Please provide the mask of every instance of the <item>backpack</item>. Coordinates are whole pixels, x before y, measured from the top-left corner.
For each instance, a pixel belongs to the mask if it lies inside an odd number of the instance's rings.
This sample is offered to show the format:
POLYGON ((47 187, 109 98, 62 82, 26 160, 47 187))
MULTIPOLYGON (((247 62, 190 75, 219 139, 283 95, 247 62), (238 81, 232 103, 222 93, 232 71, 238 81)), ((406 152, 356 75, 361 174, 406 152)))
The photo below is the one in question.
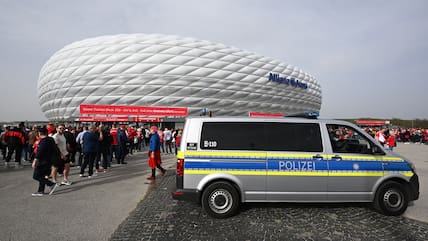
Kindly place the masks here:
POLYGON ((50 158, 50 160, 51 164, 55 164, 60 163, 61 159, 61 153, 53 138, 50 139, 52 139, 51 144, 52 148, 52 152, 50 158))

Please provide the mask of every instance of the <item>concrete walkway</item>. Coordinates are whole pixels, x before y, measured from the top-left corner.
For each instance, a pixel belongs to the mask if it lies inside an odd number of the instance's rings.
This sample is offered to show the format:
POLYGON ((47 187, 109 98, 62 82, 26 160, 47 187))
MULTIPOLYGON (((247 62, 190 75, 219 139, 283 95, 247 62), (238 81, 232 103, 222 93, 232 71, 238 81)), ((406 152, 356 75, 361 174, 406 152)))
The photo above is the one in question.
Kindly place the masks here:
MULTIPOLYGON (((114 165, 109 173, 101 173, 91 179, 78 177, 79 171, 76 167, 71 169, 73 185, 59 187, 52 196, 32 197, 31 193, 37 191, 38 183, 32 179, 33 172, 28 162, 23 169, 3 168, 3 162, 0 162, 0 216, 0 240, 107 240, 118 226, 129 214, 144 197, 150 187, 150 181, 145 180, 149 172, 147 161, 147 152, 141 152, 127 158, 128 165, 114 165)), ((170 172, 174 172, 176 160, 175 155, 163 155, 163 165, 170 172)), ((159 174, 158 178, 162 178, 159 174)))

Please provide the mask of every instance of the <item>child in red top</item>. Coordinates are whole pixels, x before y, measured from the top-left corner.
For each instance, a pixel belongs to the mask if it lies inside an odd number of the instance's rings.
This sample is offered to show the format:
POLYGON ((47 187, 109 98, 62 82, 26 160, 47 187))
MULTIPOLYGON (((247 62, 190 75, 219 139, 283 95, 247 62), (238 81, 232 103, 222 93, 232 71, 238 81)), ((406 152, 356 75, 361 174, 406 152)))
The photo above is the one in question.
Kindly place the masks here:
POLYGON ((396 145, 395 135, 393 134, 394 133, 390 134, 386 142, 387 142, 388 146, 391 151, 393 151, 393 149, 396 145))
POLYGON ((157 132, 160 138, 160 145, 162 153, 166 152, 165 151, 164 146, 164 134, 162 130, 158 130, 157 132))

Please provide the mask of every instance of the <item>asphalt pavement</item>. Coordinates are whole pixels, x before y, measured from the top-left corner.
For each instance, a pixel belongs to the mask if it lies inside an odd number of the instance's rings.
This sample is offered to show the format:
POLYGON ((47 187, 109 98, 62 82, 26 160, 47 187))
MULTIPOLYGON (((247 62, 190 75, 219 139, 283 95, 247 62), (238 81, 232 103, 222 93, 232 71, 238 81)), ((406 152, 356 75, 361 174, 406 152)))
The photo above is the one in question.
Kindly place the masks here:
POLYGON ((146 197, 120 226, 111 237, 111 241, 146 240, 285 240, 350 240, 354 241, 377 240, 401 240, 424 241, 428 240, 427 180, 428 146, 415 144, 400 144, 396 150, 414 162, 421 182, 421 198, 413 203, 404 216, 385 216, 374 211, 370 204, 353 203, 339 204, 304 204, 282 203, 251 203, 242 205, 237 215, 227 219, 214 219, 208 216, 202 209, 200 205, 189 202, 173 200, 170 193, 175 189, 174 173, 170 173, 164 178, 155 183, 146 197))
POLYGON ((412 162, 413 162, 416 167, 416 173, 418 174, 420 186, 420 195, 419 199, 411 203, 407 210, 402 216, 406 217, 423 222, 428 223, 428 145, 420 144, 415 144, 411 143, 407 144, 399 143, 397 147, 394 151, 403 156, 412 162))
POLYGON ((217 240, 221 241, 285 240, 296 241, 300 240, 351 241, 375 241, 379 240, 388 241, 399 240, 408 241, 428 241, 428 224, 412 220, 402 216, 394 217, 382 215, 376 212, 367 204, 356 203, 338 204, 302 204, 280 203, 250 203, 242 205, 237 215, 226 219, 215 219, 208 216, 197 203, 173 200, 170 192, 174 190, 175 180, 173 172, 156 184, 156 186, 118 228, 112 236, 110 241, 160 240, 217 240))
MULTIPOLYGON (((101 173, 91 178, 79 178, 79 171, 77 167, 71 169, 72 186, 59 186, 52 196, 32 197, 31 193, 37 191, 38 183, 32 179, 33 170, 28 162, 23 168, 4 167, 4 163, 0 160, 0 241, 14 240, 18 241, 45 240, 108 240, 114 231, 144 197, 149 188, 153 186, 146 178, 150 171, 147 164, 147 152, 139 152, 127 158, 128 165, 114 165, 108 173, 101 173)), ((171 172, 175 171, 176 160, 174 155, 163 155, 163 166, 171 172)), ((60 176, 57 180, 63 180, 60 176)))
POLYGON ((424 145, 400 143, 396 151, 414 162, 420 179, 421 198, 414 202, 402 217, 387 217, 374 212, 369 205, 357 204, 338 204, 328 205, 306 204, 302 205, 292 204, 249 204, 243 205, 238 215, 226 220, 218 220, 208 217, 197 204, 181 201, 172 200, 170 194, 175 185, 174 175, 176 159, 174 155, 162 154, 163 166, 169 170, 166 177, 159 176, 154 182, 145 180, 150 171, 147 165, 147 152, 141 152, 129 157, 127 165, 114 165, 110 172, 102 173, 91 179, 79 177, 77 168, 72 168, 71 179, 74 183, 70 186, 61 186, 52 196, 32 197, 31 194, 37 190, 37 182, 32 179, 32 170, 28 162, 24 168, 4 168, 1 160, 0 165, 0 240, 138 240, 289 240, 428 240, 428 146, 424 145))

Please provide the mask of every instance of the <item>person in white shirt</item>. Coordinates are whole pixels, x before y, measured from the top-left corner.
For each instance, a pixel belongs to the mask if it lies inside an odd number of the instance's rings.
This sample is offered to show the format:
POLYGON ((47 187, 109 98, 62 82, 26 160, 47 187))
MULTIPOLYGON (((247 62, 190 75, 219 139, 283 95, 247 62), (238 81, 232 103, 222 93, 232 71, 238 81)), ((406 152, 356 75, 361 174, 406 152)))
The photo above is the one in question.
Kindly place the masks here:
POLYGON ((61 159, 62 163, 57 163, 57 165, 53 164, 52 171, 51 175, 54 183, 55 183, 59 167, 64 169, 63 174, 63 181, 60 183, 63 185, 71 185, 71 183, 68 179, 70 170, 70 163, 69 154, 67 150, 67 145, 65 136, 63 135, 65 127, 64 125, 60 124, 57 128, 57 133, 54 134, 53 137, 58 148, 61 156, 61 159))
POLYGON ((386 141, 384 133, 384 129, 380 129, 382 130, 377 131, 375 135, 375 138, 383 147, 385 142, 386 141))
POLYGON ((78 146, 79 153, 78 162, 78 166, 79 168, 82 164, 83 160, 83 150, 82 152, 83 137, 84 133, 88 132, 88 127, 84 126, 86 127, 83 127, 83 131, 79 132, 79 133, 76 138, 76 142, 78 146))
POLYGON ((167 128, 166 127, 163 133, 164 134, 164 138, 166 146, 166 153, 171 153, 172 155, 172 146, 171 148, 172 140, 172 135, 171 131, 167 128))

